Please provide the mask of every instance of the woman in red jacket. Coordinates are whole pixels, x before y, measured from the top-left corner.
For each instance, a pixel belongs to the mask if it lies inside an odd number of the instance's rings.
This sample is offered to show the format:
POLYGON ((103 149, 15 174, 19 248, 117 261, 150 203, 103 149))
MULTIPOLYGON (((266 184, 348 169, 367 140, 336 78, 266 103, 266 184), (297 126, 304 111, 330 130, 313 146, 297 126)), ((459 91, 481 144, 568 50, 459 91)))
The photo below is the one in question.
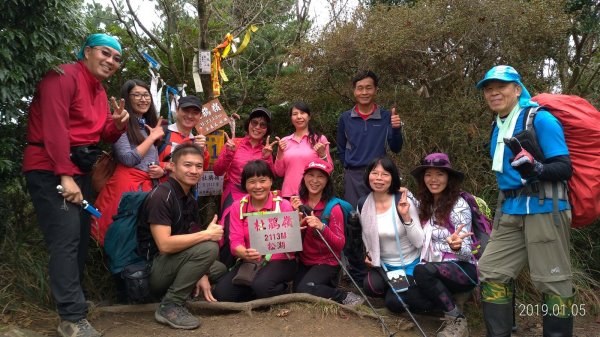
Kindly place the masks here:
POLYGON ((325 298, 329 298, 342 304, 354 306, 362 304, 364 299, 355 293, 343 291, 336 287, 340 267, 332 252, 339 258, 345 243, 344 228, 344 216, 341 206, 338 204, 332 207, 327 226, 322 222, 320 218, 327 204, 334 196, 333 182, 330 177, 333 167, 326 160, 316 159, 306 165, 299 189, 299 197, 295 196, 291 198, 292 206, 301 210, 300 205, 308 206, 311 210, 303 220, 302 225, 306 227, 303 239, 303 249, 299 254, 299 265, 294 282, 294 292, 307 293, 325 298), (327 241, 332 250, 329 249, 323 239, 327 241))

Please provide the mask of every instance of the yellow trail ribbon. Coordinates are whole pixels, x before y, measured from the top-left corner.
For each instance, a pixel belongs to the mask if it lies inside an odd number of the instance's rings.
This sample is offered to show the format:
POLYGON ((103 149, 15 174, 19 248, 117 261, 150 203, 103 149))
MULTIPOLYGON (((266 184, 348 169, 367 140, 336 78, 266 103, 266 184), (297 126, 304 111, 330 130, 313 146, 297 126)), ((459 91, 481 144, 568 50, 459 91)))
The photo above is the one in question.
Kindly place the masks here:
POLYGON ((221 84, 220 85, 219 75, 224 82, 228 82, 228 78, 224 70, 221 65, 221 60, 238 55, 246 48, 250 41, 252 33, 256 32, 259 28, 255 25, 251 25, 246 31, 244 38, 240 46, 236 51, 233 42, 234 38, 231 33, 227 33, 223 42, 213 49, 213 57, 211 63, 211 78, 213 90, 213 96, 216 97, 220 96, 221 84), (230 53, 233 48, 234 52, 230 54, 230 53), (219 51, 223 49, 222 53, 219 51))
POLYGON ((222 54, 222 58, 225 59, 229 53, 230 52, 232 43, 233 37, 230 33, 227 33, 225 38, 226 44, 225 49, 224 49, 222 54))
POLYGON ((220 87, 221 87, 219 79, 220 59, 220 53, 216 47, 214 50, 213 48, 213 56, 211 64, 211 79, 213 92, 213 96, 216 97, 220 96, 220 87))
MULTIPOLYGON (((251 37, 251 33, 257 32, 258 28, 256 25, 251 25, 246 31, 244 38, 241 45, 238 47, 237 52, 236 52, 229 56, 230 57, 236 56, 237 55, 241 53, 246 48, 250 41, 251 37)), ((225 56, 222 57, 225 58, 225 56)))

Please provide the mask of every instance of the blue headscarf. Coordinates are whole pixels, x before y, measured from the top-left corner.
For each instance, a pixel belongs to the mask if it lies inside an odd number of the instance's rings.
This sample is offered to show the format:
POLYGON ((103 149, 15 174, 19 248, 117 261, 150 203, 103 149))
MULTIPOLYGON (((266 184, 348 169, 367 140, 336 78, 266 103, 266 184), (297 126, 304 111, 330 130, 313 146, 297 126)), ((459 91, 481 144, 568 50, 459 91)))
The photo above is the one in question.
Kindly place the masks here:
POLYGON ((82 60, 84 57, 84 51, 86 47, 105 46, 112 48, 121 53, 122 51, 120 43, 113 37, 106 34, 90 34, 86 39, 85 43, 81 48, 77 55, 77 60, 82 60))
POLYGON ((522 84, 520 75, 518 73, 513 67, 506 65, 500 65, 492 68, 485 74, 484 78, 477 83, 476 88, 481 90, 487 82, 491 80, 497 80, 507 82, 514 82, 519 85, 523 89, 519 98, 519 105, 521 108, 533 106, 539 106, 536 102, 531 101, 531 97, 526 87, 522 84))

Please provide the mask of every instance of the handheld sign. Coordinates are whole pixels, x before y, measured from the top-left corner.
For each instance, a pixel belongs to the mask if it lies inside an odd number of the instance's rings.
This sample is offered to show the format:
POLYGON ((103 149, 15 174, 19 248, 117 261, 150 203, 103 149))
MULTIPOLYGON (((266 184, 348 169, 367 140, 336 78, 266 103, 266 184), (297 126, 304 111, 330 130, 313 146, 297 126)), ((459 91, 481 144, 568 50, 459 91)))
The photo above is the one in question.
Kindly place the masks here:
POLYGON ((202 105, 202 115, 200 121, 196 127, 196 131, 201 130, 203 135, 206 135, 224 126, 229 124, 230 120, 224 109, 218 99, 214 99, 202 105))
POLYGON ((223 186, 224 178, 223 176, 216 176, 213 171, 205 171, 197 185, 197 191, 199 196, 221 195, 223 190, 223 186))
POLYGON ((298 213, 294 211, 290 212, 276 213, 247 216, 250 242, 250 246, 258 251, 262 255, 278 253, 296 252, 302 250, 302 243, 298 213))

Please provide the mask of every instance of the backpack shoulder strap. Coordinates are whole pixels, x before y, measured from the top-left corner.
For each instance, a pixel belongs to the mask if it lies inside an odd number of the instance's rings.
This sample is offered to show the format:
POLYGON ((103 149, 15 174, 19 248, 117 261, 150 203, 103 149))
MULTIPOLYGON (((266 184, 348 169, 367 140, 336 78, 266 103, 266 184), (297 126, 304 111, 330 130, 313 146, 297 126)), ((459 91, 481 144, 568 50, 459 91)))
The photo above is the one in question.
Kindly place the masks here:
POLYGON ((321 220, 327 227, 331 213, 331 212, 334 206, 340 203, 340 199, 336 197, 335 197, 331 199, 330 199, 326 205, 321 215, 321 220))
POLYGON ((533 125, 534 120, 540 108, 539 106, 535 107, 529 107, 523 120, 523 130, 530 130, 531 132, 535 132, 533 125))
POLYGON ((164 135, 162 140, 157 150, 159 154, 163 152, 167 145, 171 145, 172 144, 170 141, 171 134, 171 130, 168 129, 168 125, 164 125, 162 126, 164 134, 164 135))
POLYGON ((359 213, 362 213, 362 210, 365 202, 367 198, 368 194, 360 198, 359 199, 357 203, 357 208, 359 213))

